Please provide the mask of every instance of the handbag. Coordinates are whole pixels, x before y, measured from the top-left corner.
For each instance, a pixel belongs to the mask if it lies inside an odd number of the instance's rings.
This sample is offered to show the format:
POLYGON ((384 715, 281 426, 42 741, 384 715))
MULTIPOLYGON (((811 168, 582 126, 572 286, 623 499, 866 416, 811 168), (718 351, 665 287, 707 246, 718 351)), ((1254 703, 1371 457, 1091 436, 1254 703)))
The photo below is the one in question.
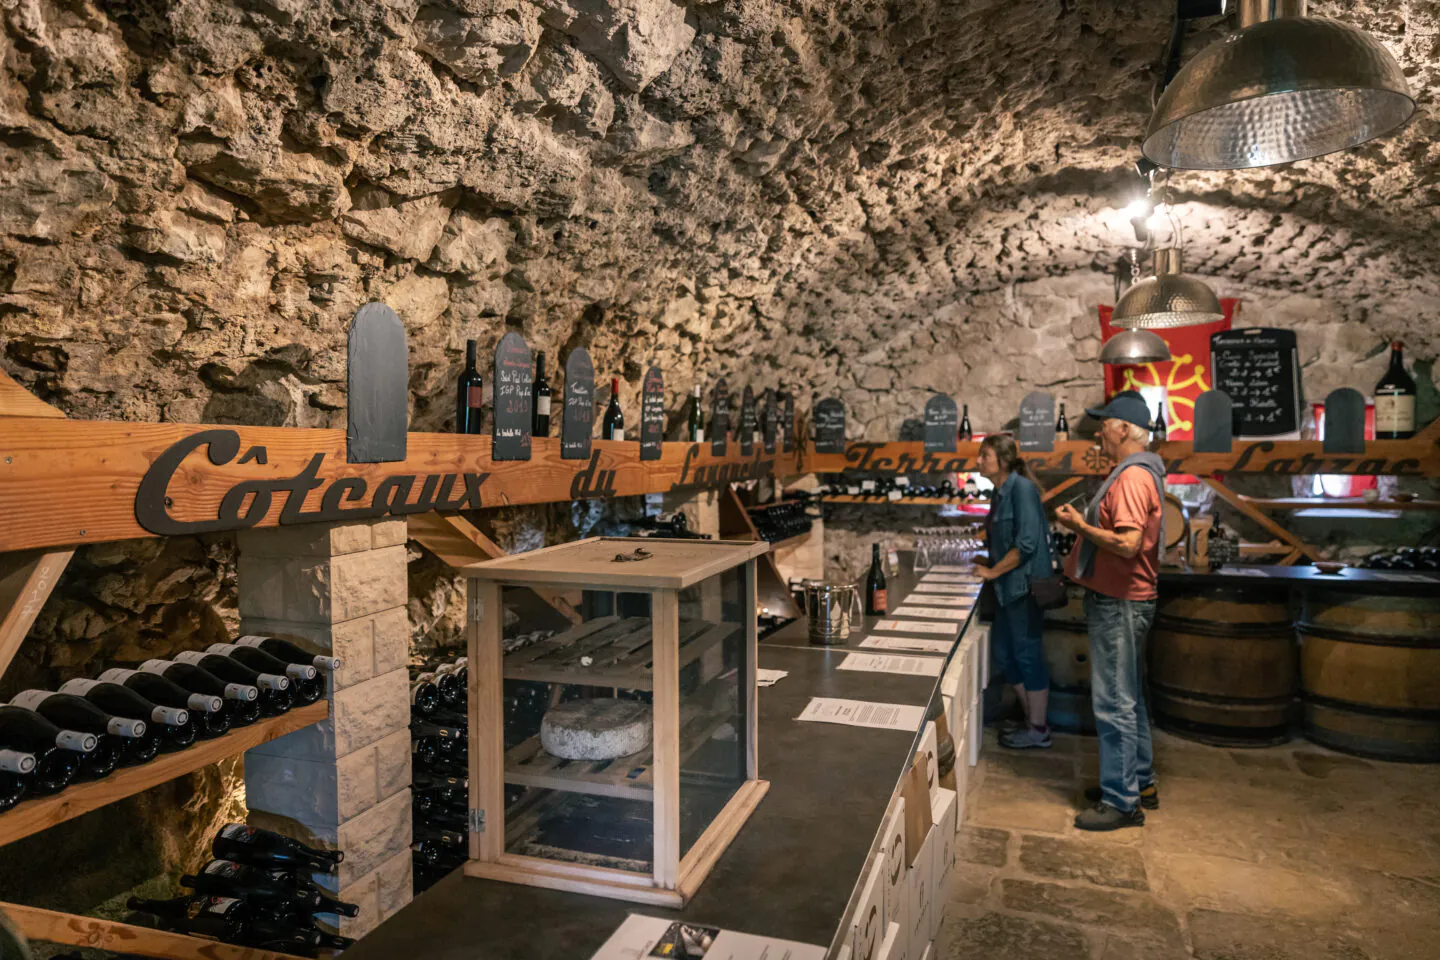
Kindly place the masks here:
POLYGON ((1041 579, 1031 580, 1029 584, 1029 591, 1041 610, 1051 610, 1063 607, 1068 603, 1068 582, 1065 577, 1058 575, 1054 575, 1041 579))

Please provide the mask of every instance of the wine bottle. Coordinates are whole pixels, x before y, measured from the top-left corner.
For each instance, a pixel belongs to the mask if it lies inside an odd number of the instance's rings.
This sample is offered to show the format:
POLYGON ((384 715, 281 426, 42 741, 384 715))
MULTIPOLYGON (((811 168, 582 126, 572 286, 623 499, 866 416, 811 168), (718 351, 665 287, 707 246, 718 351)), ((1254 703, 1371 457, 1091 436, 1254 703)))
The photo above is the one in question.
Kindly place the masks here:
POLYGON ((342 950, 355 943, 352 939, 294 923, 281 922, 265 917, 257 917, 251 923, 247 924, 237 940, 241 944, 271 951, 311 956, 321 948, 342 950))
POLYGON ((1056 441, 1061 442, 1067 442, 1070 438, 1070 430, 1067 418, 1065 412, 1065 406, 1063 402, 1059 404, 1059 414, 1056 423, 1056 441))
POLYGON ((206 895, 191 895, 168 900, 157 900, 132 897, 126 902, 129 909, 151 914, 158 918, 165 927, 181 933, 204 936, 226 941, 237 940, 251 921, 252 912, 250 906, 242 900, 234 897, 206 895))
POLYGON ((461 677, 461 668, 452 662, 437 666, 434 672, 435 680, 441 692, 442 706, 462 709, 468 703, 468 691, 461 677))
POLYGON ((537 437, 548 437, 550 429, 552 390, 545 375, 545 352, 540 350, 537 354, 535 375, 532 387, 532 436, 537 437))
POLYGON ((1389 367, 1376 385, 1374 391, 1375 425, 1375 438, 1384 440, 1405 439, 1413 437, 1415 432, 1415 410, 1417 387, 1415 379, 1405 370, 1403 356, 1403 343, 1396 341, 1392 343, 1389 367))
POLYGON ((468 740, 468 730, 462 726, 449 726, 419 719, 412 719, 410 723, 410 729, 413 736, 417 738, 433 737, 441 739, 460 740, 468 740))
POLYGON ((611 395, 602 422, 602 439, 609 440, 624 441, 624 419, 618 399, 619 383, 618 377, 613 377, 611 385, 611 395))
POLYGON ((703 413, 701 407, 701 387, 698 383, 692 387, 692 401, 688 419, 687 434, 689 442, 696 443, 704 442, 703 413))
POLYGON ((962 406, 962 414, 958 429, 958 439, 962 442, 969 442, 973 440, 973 431, 970 420, 968 416, 968 404, 962 406))
POLYGON ((256 647, 288 664, 307 664, 328 672, 334 672, 342 667, 342 660, 337 657, 313 654, 297 645, 281 638, 259 635, 248 635, 240 638, 235 643, 240 646, 256 647))
POLYGON ((83 697, 103 709, 117 716, 147 721, 161 740, 163 749, 181 749, 193 743, 196 738, 196 727, 190 723, 189 710, 156 704, 126 686, 108 681, 76 678, 68 681, 59 688, 59 692, 83 697))
MULTIPOLYGON (((20 758, 13 756, 13 751, 0 750, 0 814, 12 808, 26 796, 28 788, 27 778, 24 774, 6 771, 7 766, 23 765, 20 758)), ((29 762, 33 765, 33 756, 29 762)))
POLYGON ((1163 400, 1157 411, 1156 417, 1152 425, 1152 441, 1158 443, 1166 441, 1168 431, 1165 414, 1165 403, 1163 400))
POLYGON ((330 873, 345 858, 342 851, 331 851, 314 848, 277 833, 239 823, 230 823, 221 828, 213 842, 212 849, 215 857, 238 862, 268 866, 303 867, 330 873))
POLYGON ((290 683, 288 678, 282 675, 260 673, 230 657, 198 651, 183 651, 175 656, 174 661, 199 667, 214 674, 223 681, 255 687, 259 690, 260 711, 262 715, 276 716, 285 712, 291 705, 290 683))
POLYGON ((30 788, 33 793, 43 795, 58 793, 70 784, 80 773, 84 754, 94 750, 99 740, 93 733, 63 730, 32 710, 14 706, 0 706, 0 748, 33 756, 34 767, 30 775, 30 788))
MULTIPOLYGON (((193 721, 206 714, 219 714, 223 716, 225 703, 223 697, 210 694, 193 693, 162 675, 156 673, 120 668, 111 668, 100 675, 101 680, 126 686, 152 702, 160 705, 188 710, 193 721)), ((201 735, 214 735, 208 730, 200 730, 201 735)))
POLYGON ((477 348, 477 340, 467 340, 466 351, 466 366, 457 379, 457 414, 456 433, 467 434, 480 434, 482 429, 483 379, 476 366, 477 348))
MULTIPOLYGON (((117 763, 131 765, 147 762, 159 754, 160 742, 144 720, 112 715, 84 697, 65 693, 32 689, 24 691, 12 698, 11 704, 33 710, 61 728, 112 736, 118 752, 117 763)), ((90 757, 101 752, 98 748, 90 757)))
POLYGON ((16 775, 29 775, 34 771, 36 764, 35 758, 32 754, 0 747, 0 773, 16 775))
POLYGON ((265 869, 224 859, 211 859, 197 874, 182 876, 181 883, 201 893, 242 898, 251 904, 268 905, 277 910, 303 910, 332 913, 351 918, 359 914, 358 906, 332 899, 317 887, 290 872, 291 868, 265 869))
POLYGON ((141 664, 139 671, 160 676, 193 693, 222 697, 225 708, 222 714, 202 714, 202 721, 208 727, 218 728, 221 734, 230 728, 248 725, 260 719, 259 689, 252 685, 239 683, 228 683, 206 670, 192 664, 153 659, 141 664))
POLYGON ((872 547, 872 559, 866 582, 866 615, 883 616, 888 612, 888 594, 886 580, 880 554, 880 545, 876 542, 872 547))
POLYGON ((438 688, 434 681, 433 674, 422 674, 413 681, 411 687, 411 694, 412 714, 427 716, 434 714, 440 707, 440 696, 438 688))
POLYGON ((216 643, 207 648, 207 652, 230 657, 264 675, 283 675, 290 679, 293 698, 298 705, 306 705, 316 702, 324 695, 325 682, 314 665, 288 663, 257 647, 223 643, 216 643))

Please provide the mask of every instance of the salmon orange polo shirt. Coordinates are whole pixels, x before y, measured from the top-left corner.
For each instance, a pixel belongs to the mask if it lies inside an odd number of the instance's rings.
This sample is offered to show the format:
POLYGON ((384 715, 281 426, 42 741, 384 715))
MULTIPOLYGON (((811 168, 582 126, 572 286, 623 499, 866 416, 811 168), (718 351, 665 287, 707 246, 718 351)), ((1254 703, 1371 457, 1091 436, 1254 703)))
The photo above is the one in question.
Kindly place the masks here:
POLYGON ((1152 475, 1142 467, 1133 466, 1124 470, 1111 485, 1100 505, 1098 526, 1111 531, 1126 528, 1143 530, 1141 548, 1134 558, 1126 558, 1097 546, 1092 576, 1086 579, 1078 575, 1079 551, 1083 538, 1078 537, 1066 564, 1067 573, 1076 583, 1109 597, 1128 600, 1151 600, 1157 597, 1158 565, 1161 505, 1152 475))

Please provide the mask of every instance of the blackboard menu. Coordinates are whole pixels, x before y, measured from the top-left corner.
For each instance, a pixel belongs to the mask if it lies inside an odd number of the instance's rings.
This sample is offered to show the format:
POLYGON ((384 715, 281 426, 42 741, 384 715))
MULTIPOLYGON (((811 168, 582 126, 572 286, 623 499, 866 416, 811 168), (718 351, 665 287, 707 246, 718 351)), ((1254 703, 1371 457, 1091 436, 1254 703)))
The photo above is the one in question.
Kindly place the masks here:
POLYGON ((661 459, 664 424, 664 390, 663 375, 659 367, 653 365, 645 373, 642 384, 642 396, 640 420, 640 457, 641 461, 661 459))
POLYGON ((845 429, 846 423, 846 412, 844 402, 837 398, 827 398, 816 403, 812 412, 814 423, 814 442, 816 454, 844 454, 846 445, 845 429))
POLYGON ((565 365, 564 399, 562 413, 561 440, 561 458, 584 460, 590 458, 595 406, 594 368, 587 351, 582 347, 576 347, 568 356, 565 365))
POLYGON ((787 392, 782 394, 780 420, 781 451, 787 453, 794 451, 795 413, 794 396, 787 392))
POLYGON ((1344 387, 1332 391, 1326 398, 1324 408, 1324 434, 1322 448, 1326 454, 1363 454, 1365 450, 1365 431, 1366 399, 1360 392, 1352 388, 1344 387))
POLYGON ((1019 413, 1018 448, 1025 452, 1050 452, 1054 450, 1056 421, 1053 395, 1043 391, 1033 391, 1022 400, 1019 413))
POLYGON ((710 422, 711 442, 711 452, 713 456, 725 456, 727 449, 727 436, 729 429, 729 399, 726 381, 722 378, 717 382, 713 392, 710 422))
POLYGON ((372 302, 361 307, 353 318, 348 339, 348 389, 347 460, 352 463, 403 462, 407 454, 408 398, 408 349, 404 327, 395 312, 384 303, 372 302))
POLYGON ((740 414, 739 433, 740 451, 742 456, 751 456, 754 451, 754 443, 757 430, 757 417, 755 399, 752 388, 748 386, 743 391, 740 414))
POLYGON ((776 449, 777 432, 779 427, 776 391, 772 388, 767 388, 764 393, 763 414, 761 428, 765 453, 774 453, 776 449))
POLYGON ((529 460, 531 454, 533 373, 530 352, 522 336, 512 331, 502 337, 495 350, 493 379, 494 405, 492 459, 499 461, 510 460, 529 460))
POLYGON ((924 448, 926 453, 948 453, 956 450, 959 417, 956 403, 948 395, 938 394, 925 403, 923 426, 924 448))
POLYGON ((1224 391, 1232 401, 1234 435, 1240 437, 1273 437, 1295 433, 1299 428, 1301 394, 1296 337, 1294 331, 1262 328, 1219 332, 1210 336, 1215 389, 1224 391))
POLYGON ((1209 390, 1202 393, 1195 402, 1193 449, 1195 453, 1228 453, 1232 452, 1233 405, 1227 394, 1221 390, 1209 390))

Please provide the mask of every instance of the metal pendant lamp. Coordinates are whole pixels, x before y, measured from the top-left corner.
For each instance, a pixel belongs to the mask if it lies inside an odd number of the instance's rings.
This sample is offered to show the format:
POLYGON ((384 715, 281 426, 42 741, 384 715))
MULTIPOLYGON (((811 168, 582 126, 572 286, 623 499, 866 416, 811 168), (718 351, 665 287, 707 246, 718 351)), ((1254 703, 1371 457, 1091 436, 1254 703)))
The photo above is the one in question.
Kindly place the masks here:
POLYGON ((1116 334, 1106 341, 1100 353, 1099 359, 1102 364, 1113 365, 1138 364, 1169 361, 1172 357, 1167 344, 1160 336, 1148 330, 1130 329, 1116 334))
POLYGON ((1232 170, 1266 166, 1326 155, 1387 134, 1406 124, 1417 107, 1398 63, 1385 47, 1363 31, 1334 20, 1306 17, 1306 0, 1240 0, 1239 30, 1226 39, 1210 44, 1185 65, 1166 88, 1146 129, 1142 149, 1146 158, 1165 168, 1204 170, 1232 170))
POLYGON ((1111 319, 1112 325, 1122 329, 1163 329, 1210 323, 1223 319, 1223 311, 1217 295, 1203 281, 1181 273, 1181 257, 1178 247, 1158 248, 1154 254, 1155 275, 1132 284, 1119 299, 1111 319))

